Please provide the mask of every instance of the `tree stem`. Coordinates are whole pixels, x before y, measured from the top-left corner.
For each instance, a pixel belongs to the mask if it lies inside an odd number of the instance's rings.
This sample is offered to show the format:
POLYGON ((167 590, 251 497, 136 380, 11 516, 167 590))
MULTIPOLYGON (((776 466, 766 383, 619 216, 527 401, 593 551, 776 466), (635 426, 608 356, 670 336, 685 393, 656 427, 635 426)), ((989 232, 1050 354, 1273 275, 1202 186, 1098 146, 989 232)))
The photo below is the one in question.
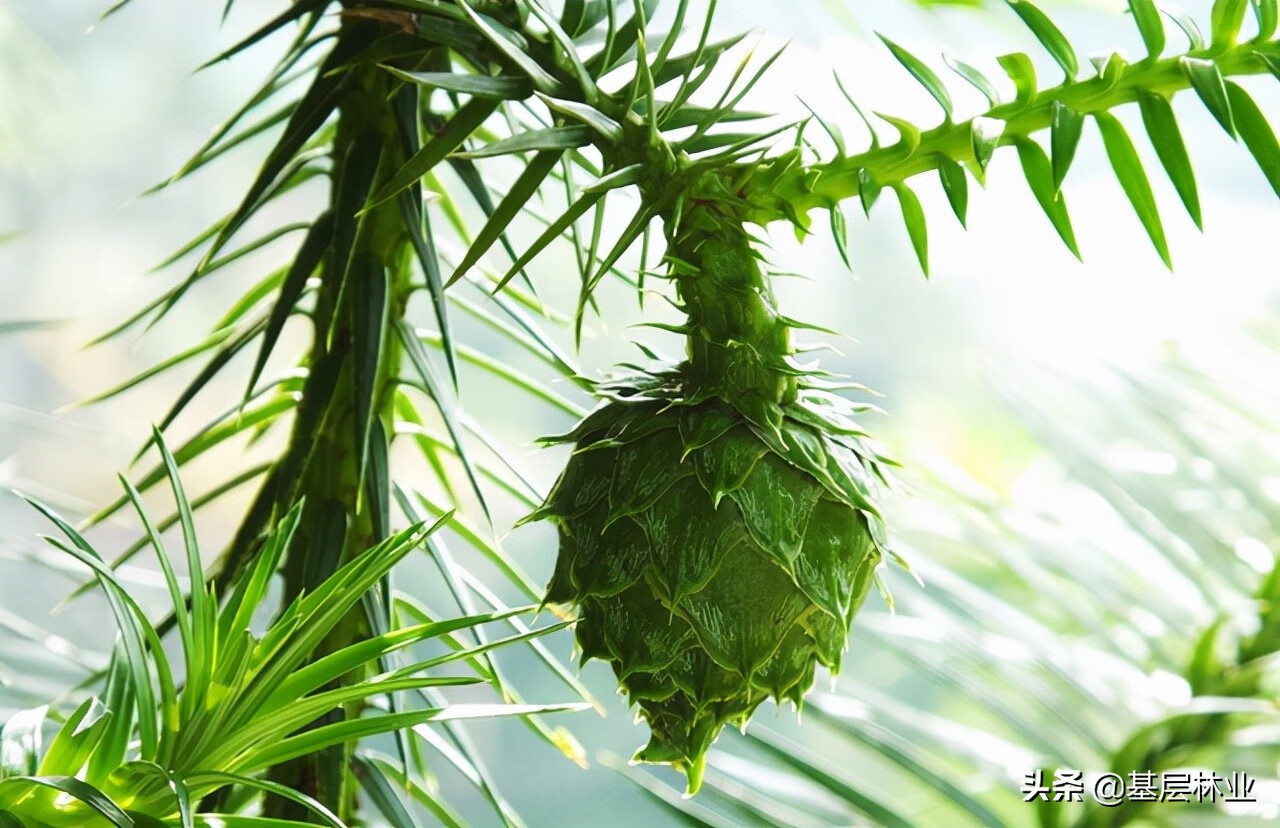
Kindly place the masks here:
MULTIPOLYGON (((332 249, 320 268, 313 319, 314 332, 300 408, 314 413, 296 418, 289 449, 267 494, 272 500, 273 522, 298 500, 306 499, 302 518, 283 568, 285 604, 314 588, 348 560, 377 543, 386 530, 378 517, 378 504, 387 502, 388 491, 374 491, 365 471, 372 452, 385 452, 401 352, 394 326, 404 315, 411 289, 411 249, 397 201, 388 202, 357 218, 366 198, 358 191, 375 189, 406 161, 392 104, 392 78, 378 66, 348 69, 358 75, 341 103, 333 148, 334 178, 330 201, 335 220, 332 249), (361 165, 377 165, 371 179, 361 165)), ((350 754, 355 745, 341 745, 273 768, 271 779, 313 797, 347 820, 354 813, 354 791, 348 787, 350 754)), ((312 656, 317 658, 358 641, 370 634, 364 615, 358 608, 340 622, 312 656)), ((304 822, 315 816, 294 802, 270 797, 265 808, 266 816, 304 822)), ((362 17, 344 18, 340 37, 364 37, 388 24, 362 17)), ((338 710, 311 726, 340 720, 346 712, 338 710)))
MULTIPOLYGON (((1118 60, 1098 76, 1063 83, 1008 103, 1003 103, 971 119, 955 121, 948 119, 933 129, 905 134, 893 145, 876 145, 864 152, 813 165, 800 164, 791 152, 751 176, 747 197, 751 204, 747 219, 762 226, 775 221, 802 218, 811 210, 831 208, 859 195, 864 179, 886 188, 918 174, 937 169, 939 156, 970 165, 978 175, 973 137, 981 119, 1001 128, 996 146, 1007 146, 1051 126, 1055 104, 1062 104, 1084 115, 1109 111, 1148 93, 1166 97, 1191 88, 1191 80, 1181 64, 1182 55, 1128 64, 1118 60)), ((1204 50, 1189 53, 1189 57, 1212 58, 1224 77, 1275 72, 1264 56, 1276 63, 1279 43, 1248 41, 1220 51, 1204 50)))
POLYGON ((731 217, 724 219, 689 213, 678 238, 671 241, 672 274, 688 318, 687 325, 688 381, 693 392, 707 392, 731 402, 744 396, 755 396, 769 402, 782 403, 795 399, 796 381, 785 362, 791 351, 789 327, 778 313, 771 287, 743 226, 731 217))

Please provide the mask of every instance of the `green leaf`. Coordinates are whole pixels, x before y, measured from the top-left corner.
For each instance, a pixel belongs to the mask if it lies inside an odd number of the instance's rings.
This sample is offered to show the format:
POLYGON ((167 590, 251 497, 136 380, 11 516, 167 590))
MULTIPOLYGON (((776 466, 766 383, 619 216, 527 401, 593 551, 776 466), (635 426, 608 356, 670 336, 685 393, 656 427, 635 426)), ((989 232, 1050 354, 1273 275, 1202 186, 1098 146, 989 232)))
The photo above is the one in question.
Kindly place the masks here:
POLYGON ((357 252, 356 239, 360 235, 364 222, 364 210, 376 181, 385 144, 377 131, 367 130, 356 137, 349 148, 336 179, 334 202, 333 274, 339 278, 336 298, 332 300, 335 310, 330 317, 326 341, 331 344, 340 325, 353 323, 347 317, 346 296, 353 278, 364 278, 366 274, 363 262, 357 252))
POLYGON ((873 721, 855 721, 830 715, 819 702, 805 707, 820 722, 831 725, 841 734, 864 744, 941 794, 945 799, 962 807, 972 815, 976 823, 993 828, 1002 828, 1006 824, 981 802, 943 774, 930 769, 936 765, 936 757, 929 749, 910 738, 873 721))
POLYGON ((512 185, 468 249, 449 280, 450 285, 459 280, 470 268, 474 266, 503 233, 512 220, 527 206, 563 155, 563 150, 544 150, 535 155, 512 185))
POLYGON ((693 155, 730 146, 734 150, 762 142, 762 137, 759 133, 751 132, 734 132, 732 133, 713 133, 701 135, 677 144, 677 150, 693 155))
MULTIPOLYGON (((157 695, 167 702, 165 697, 170 690, 163 681, 158 689, 153 682, 151 669, 147 655, 147 642, 158 640, 146 616, 131 595, 116 579, 97 552, 84 537, 48 507, 38 501, 24 496, 27 501, 53 523, 74 545, 69 546, 55 538, 45 537, 46 541, 91 568, 103 590, 122 638, 122 650, 132 693, 137 697, 138 725, 142 758, 152 758, 156 753, 159 737, 156 714, 160 707, 157 703, 157 695)), ((152 652, 156 666, 163 677, 164 653, 157 646, 152 652)))
POLYGON ((1123 56, 1116 52, 1112 52, 1108 54, 1091 56, 1090 61, 1094 66, 1097 73, 1097 77, 1101 82, 1097 94, 1101 96, 1109 94, 1114 90, 1124 76, 1125 71, 1129 64, 1123 56))
POLYGON ((497 612, 470 615, 437 622, 399 628, 374 637, 367 638, 321 657, 296 670, 286 678, 263 704, 264 708, 275 709, 318 690, 355 669, 373 662, 380 657, 420 642, 460 630, 530 612, 534 607, 524 606, 497 612))
POLYGON ((28 797, 41 788, 47 788, 83 803, 116 828, 133 828, 135 823, 122 809, 100 790, 82 780, 69 776, 23 776, 8 778, 0 782, 0 809, 12 807, 18 802, 28 797))
POLYGON ((1273 77, 1280 80, 1280 58, 1273 57, 1265 54, 1258 55, 1273 77))
POLYGON ((977 69, 961 60, 952 57, 944 53, 943 58, 944 63, 954 72, 969 83, 985 97, 992 110, 1001 104, 999 93, 989 79, 977 69))
POLYGON ((387 819, 394 828, 416 828, 418 823, 409 812, 400 797, 399 791, 406 791, 437 818, 441 824, 450 828, 464 828, 465 822, 438 795, 427 790, 390 763, 366 752, 353 756, 353 770, 363 789, 376 809, 387 819))
POLYGON ((536 90, 549 94, 556 94, 561 91, 561 84, 528 54, 525 47, 516 42, 517 38, 511 30, 493 20, 474 11, 468 2, 460 2, 457 7, 499 52, 513 65, 528 76, 536 90))
MULTIPOLYGON (((399 728, 438 722, 485 718, 527 716, 555 712, 579 711, 589 709, 589 705, 578 703, 539 705, 493 704, 454 704, 442 709, 413 710, 397 714, 387 714, 347 720, 319 727, 264 745, 254 752, 252 763, 256 767, 269 767, 332 745, 392 731, 399 728)), ((415 678, 390 680, 384 683, 405 682, 427 682, 433 680, 415 678)), ((457 680, 443 678, 434 680, 441 683, 457 680)))
POLYGON ((1182 31, 1188 40, 1190 51, 1196 52, 1205 49, 1205 42, 1198 26, 1192 18, 1171 6, 1164 5, 1160 7, 1161 11, 1173 21, 1182 31))
POLYGON ((692 141, 696 139, 717 123, 723 113, 734 111, 743 99, 765 75, 785 50, 783 46, 763 60, 749 79, 738 89, 737 82, 748 66, 753 55, 749 53, 742 61, 709 114, 706 121, 698 125, 686 141, 692 141))
MULTIPOLYGON (((414 184, 402 191, 397 197, 402 222, 425 279, 437 326, 442 338, 444 353, 452 384, 456 391, 458 380, 454 337, 450 322, 439 258, 430 222, 423 206, 423 196, 421 184, 414 184)), ((416 90, 406 87, 396 97, 394 103, 397 127, 402 145, 408 155, 416 154, 421 145, 420 96, 416 90)))
POLYGON ((428 88, 445 90, 478 97, 499 100, 523 100, 533 95, 533 85, 527 78, 508 75, 495 76, 452 72, 412 72, 384 65, 383 68, 400 79, 428 88))
POLYGON ((599 96, 599 90, 593 78, 582 61, 579 51, 572 38, 559 24, 556 18, 537 0, 523 0, 523 4, 550 34, 555 44, 559 46, 563 61, 560 65, 568 64, 568 68, 578 85, 578 91, 588 104, 594 104, 599 96))
POLYGON ((1185 56, 1178 59, 1179 63, 1197 94, 1206 107, 1227 133, 1234 139, 1236 134, 1230 103, 1227 96, 1223 77, 1216 63, 1210 60, 1185 56))
POLYGON ((110 6, 98 19, 99 22, 104 21, 121 11, 133 1, 131 0, 117 0, 117 2, 110 6))
POLYGON ((929 275, 927 230, 923 210, 918 199, 912 190, 904 183, 897 183, 892 186, 898 196, 905 225, 918 261, 926 277, 929 275))
POLYGON ((197 270, 198 278, 203 278, 263 248, 285 236, 308 227, 307 223, 292 223, 274 229, 229 253, 202 264, 197 270))
POLYGON ((585 30, 598 21, 589 21, 587 14, 587 0, 565 0, 560 21, 561 28, 573 37, 577 37, 585 32, 585 30))
POLYGON ((475 159, 535 151, 560 150, 574 149, 590 145, 592 132, 589 127, 580 125, 568 125, 536 130, 522 131, 513 136, 490 143, 470 151, 455 153, 453 157, 475 159))
POLYGON ((701 803, 698 797, 691 797, 679 794, 669 785, 649 773, 642 771, 633 763, 624 761, 612 753, 602 753, 599 757, 600 763, 642 788, 664 806, 681 822, 699 828, 740 828, 742 821, 725 818, 720 812, 701 803))
POLYGON ((193 820, 191 796, 186 781, 174 771, 166 769, 153 762, 138 761, 130 763, 122 768, 122 772, 138 774, 143 777, 151 777, 156 779, 173 794, 178 813, 178 825, 182 828, 193 828, 193 820))
MULTIPOLYGON (((685 33, 684 23, 690 0, 679 0, 668 32, 660 46, 657 54, 648 66, 646 71, 652 75, 656 75, 661 72, 676 43, 685 33)), ((705 17, 705 22, 709 23, 714 11, 714 4, 707 9, 705 17)), ((641 51, 637 56, 638 61, 645 62, 645 57, 642 45, 641 51)), ((650 83, 654 84, 651 78, 650 83)))
POLYGON ((681 88, 673 100, 684 103, 692 93, 688 88, 691 84, 689 78, 695 69, 714 66, 718 58, 742 41, 748 34, 744 32, 711 44, 706 43, 710 30, 711 18, 709 14, 700 36, 700 43, 694 51, 667 60, 661 68, 654 72, 654 83, 657 88, 678 78, 682 80, 681 88))
MULTIPOLYGON (((366 755, 356 754, 351 761, 353 774, 359 782, 370 803, 392 828, 414 828, 415 821, 397 791, 380 768, 372 764, 366 755)), ((444 826, 461 826, 460 821, 449 818, 440 820, 444 826)))
POLYGON ((1215 0, 1211 10, 1211 20, 1212 46, 1215 51, 1222 51, 1234 45, 1241 29, 1249 0, 1215 0))
POLYGON ((1008 4, 1063 70, 1068 82, 1074 80, 1078 70, 1078 61, 1070 42, 1044 12, 1027 0, 1005 0, 1008 4))
POLYGON ((454 295, 453 301, 483 324, 542 362, 554 371, 563 379, 582 388, 595 388, 592 384, 580 377, 573 358, 566 352, 538 325, 502 294, 492 295, 492 302, 514 321, 514 325, 507 323, 473 303, 454 295))
POLYGON ((1175 117, 1168 99, 1156 93, 1139 92, 1138 100, 1145 129, 1164 168, 1192 220, 1198 228, 1203 229, 1200 205, 1193 169, 1175 117))
POLYGON ((1221 632, 1226 620, 1220 616, 1201 633, 1193 648, 1185 673, 1186 678, 1194 695, 1209 695, 1212 691, 1212 682, 1224 669, 1217 652, 1221 632))
POLYGON ((0 335, 19 333, 48 329, 57 326, 60 322, 53 320, 45 320, 35 319, 33 320, 0 320, 0 335))
POLYGON ((647 205, 641 207, 620 234, 614 245, 599 263, 594 275, 589 281, 583 283, 575 316, 575 336, 580 337, 585 310, 596 288, 617 262, 641 236, 656 215, 656 210, 647 205))
MULTIPOLYGON (((206 491, 190 503, 192 509, 199 509, 233 491, 269 470, 271 463, 260 463, 244 469, 238 474, 206 491)), ((145 533, 111 560, 111 568, 119 569, 149 544, 158 551, 161 545, 152 543, 152 537, 145 533)), ((173 511, 156 525, 157 534, 167 530, 178 522, 179 514, 173 511)), ((93 585, 92 581, 82 585, 61 601, 61 605, 66 605, 91 589, 93 585)), ((122 475, 118 475, 125 493, 137 509, 142 499, 128 493, 134 486, 122 475)), ((186 605, 186 599, 179 598, 183 593, 178 585, 177 576, 173 576, 173 584, 169 584, 171 596, 177 595, 173 602, 181 601, 186 605)), ((151 518, 140 512, 144 529, 151 518)), ((168 557, 164 557, 161 568, 168 562, 168 557)), ((178 623, 178 615, 174 614, 174 623, 178 623)), ((148 438, 147 444, 154 442, 154 438, 148 438)))
MULTIPOLYGON (((450 527, 485 556, 490 561, 531 601, 541 600, 543 589, 524 573, 519 564, 467 522, 455 516, 449 516, 447 520, 450 527)), ((403 488, 397 484, 395 488, 398 503, 407 515, 417 515, 417 508, 408 497, 403 488)), ((417 500, 433 514, 442 515, 448 511, 440 504, 434 503, 420 492, 414 492, 417 500)), ((445 547, 438 539, 432 539, 428 542, 433 554, 443 558, 439 551, 445 547)))
POLYGON ((216 331, 200 343, 162 360, 136 375, 113 387, 92 396, 76 404, 76 407, 83 407, 107 400, 126 392, 152 378, 168 370, 221 345, 233 333, 232 329, 225 328, 216 331))
POLYGON ((887 828, 917 828, 914 824, 887 806, 842 779, 835 768, 824 767, 825 763, 810 750, 776 733, 760 730, 753 733, 754 741, 770 756, 783 765, 791 767, 801 773, 805 778, 830 791, 859 812, 874 821, 875 825, 887 828))
POLYGON ((872 207, 878 198, 882 188, 867 168, 860 168, 858 172, 859 188, 859 198, 864 210, 864 215, 869 216, 872 207))
POLYGON ((595 192, 582 195, 532 243, 525 250, 494 288, 494 294, 499 291, 534 258, 552 242, 561 237, 564 232, 604 196, 604 192, 595 192))
POLYGON ((612 171, 579 190, 583 194, 598 193, 602 194, 612 190, 637 184, 642 178, 646 168, 644 164, 637 163, 612 171))
MULTIPOLYGON (((633 4, 637 12, 623 24, 615 28, 613 14, 609 14, 609 30, 606 34, 604 45, 598 52, 585 61, 585 65, 593 77, 601 77, 625 61, 643 32, 645 21, 651 20, 658 5, 658 0, 645 0, 633 4)), ((611 6, 610 0, 603 0, 604 5, 611 6)))
POLYGON ((1033 140, 1020 136, 1013 139, 1017 150, 1024 175, 1037 201, 1064 243, 1077 259, 1081 258, 1062 194, 1054 188, 1051 164, 1043 149, 1033 140))
MULTIPOLYGON (((725 111, 687 103, 676 107, 673 103, 658 101, 658 124, 665 130, 673 130, 693 126, 698 126, 714 115, 721 124, 754 120, 762 120, 774 117, 773 113, 737 109, 725 111)), ((636 107, 637 113, 648 117, 644 102, 638 101, 636 107)))
POLYGON ((380 38, 385 47, 395 43, 394 38, 402 43, 409 41, 403 48, 380 51, 376 45, 370 49, 364 61, 355 65, 364 66, 393 59, 417 59, 422 57, 424 44, 434 44, 458 50, 463 53, 475 55, 490 53, 490 46, 485 36, 455 11, 444 12, 441 4, 428 4, 420 0, 380 0, 379 5, 385 7, 398 5, 408 11, 422 13, 431 17, 428 25, 418 25, 416 34, 402 36, 397 34, 380 38))
POLYGON ((833 204, 829 209, 832 234, 840 257, 846 268, 852 269, 848 248, 848 233, 847 222, 839 204, 833 204))
MULTIPOLYGON (((500 102, 492 99, 473 98, 461 107, 438 132, 395 173, 369 200, 369 206, 376 206, 417 182, 420 178, 431 170, 450 153, 457 149, 497 108, 500 102)), ((462 7, 467 8, 465 2, 462 7)))
POLYGON ((1027 54, 1019 52, 1015 52, 999 56, 997 60, 1015 86, 1015 99, 1013 103, 1015 108, 1020 109, 1026 106, 1037 93, 1037 84, 1034 65, 1027 54))
POLYGON ((201 771, 190 776, 187 780, 187 784, 193 787, 212 783, 219 786, 226 785, 235 785, 271 794, 301 805, 320 817, 324 823, 337 828, 346 828, 346 824, 328 808, 312 797, 281 784, 269 780, 238 774, 215 771, 201 771))
POLYGON ((1109 160, 1124 191, 1166 267, 1172 269, 1172 263, 1155 199, 1139 157, 1124 127, 1114 116, 1107 112, 1096 112, 1093 116, 1099 128, 1109 160))
POLYGON ((945 193, 958 220, 962 226, 966 226, 966 220, 968 197, 968 181, 963 167, 957 162, 941 154, 937 159, 938 169, 940 180, 945 193))
POLYGON ((281 267, 269 273, 237 298, 224 315, 211 326, 211 332, 232 326, 240 322, 248 313, 256 308, 264 299, 277 293, 281 286, 287 273, 288 267, 281 267))
POLYGON ((232 137, 222 140, 241 118, 277 90, 275 82, 279 78, 274 79, 245 104, 240 111, 224 122, 180 168, 164 180, 148 188, 143 194, 148 195, 162 190, 187 177, 192 173, 256 136, 269 130, 291 117, 297 108, 298 102, 292 101, 242 129, 232 137))
POLYGON ((124 760, 129 744, 132 739, 135 708, 135 696, 129 673, 129 666, 122 639, 117 638, 108 667, 103 697, 104 704, 109 712, 99 744, 89 755, 84 777, 89 783, 96 783, 106 779, 124 760))
POLYGON ((1053 184, 1055 192, 1060 189, 1073 160, 1083 128, 1083 115, 1059 101, 1055 100, 1052 106, 1051 133, 1051 153, 1053 173, 1053 184))
MULTIPOLYGON (((395 678, 405 677, 456 661, 463 660, 474 664, 478 657, 514 643, 523 643, 564 629, 574 622, 570 620, 490 641, 469 648, 461 649, 402 667, 392 673, 395 678)), ((581 709, 592 706, 585 703, 581 709)))
MULTIPOLYGON (((287 179, 291 164, 296 164, 305 145, 335 110, 348 82, 348 74, 330 75, 329 71, 343 63, 351 53, 364 45, 358 37, 347 41, 340 41, 317 71, 314 82, 299 102, 288 122, 282 135, 265 160, 258 174, 235 210, 219 228, 212 244, 193 273, 167 298, 157 318, 164 315, 199 277, 201 271, 268 198, 272 187, 287 179)), ((281 15, 282 25, 295 17, 303 7, 315 7, 321 5, 313 0, 297 3, 288 11, 281 15)))
POLYGON ((405 320, 396 322, 396 329, 414 370, 440 413, 468 480, 486 517, 490 514, 484 491, 480 485, 470 453, 466 447, 458 420, 456 402, 444 393, 444 389, 437 380, 429 358, 420 340, 416 337, 412 328, 405 320))
POLYGON ((1252 5, 1258 25, 1258 34, 1254 37, 1255 42, 1263 43, 1271 40, 1276 32, 1278 20, 1277 0, 1252 0, 1252 5))
MULTIPOLYGON (((192 621, 194 615, 199 624, 203 616, 197 616, 190 609, 157 530, 152 523, 141 502, 141 497, 134 487, 122 474, 119 479, 144 527, 146 537, 150 542, 155 552, 168 588, 185 660, 188 678, 182 701, 200 697, 207 689, 205 665, 194 660, 204 660, 200 653, 208 651, 197 649, 198 646, 208 646, 213 639, 208 630, 202 627, 199 633, 201 639, 198 643, 192 621)), ((203 570, 198 570, 191 573, 192 608, 196 606, 197 591, 203 594, 203 570)), ((189 518, 189 511, 185 513, 180 502, 176 515, 178 522, 189 518)))
POLYGON ((1006 121, 982 117, 977 117, 971 120, 970 133, 970 144, 972 153, 980 171, 985 172, 986 167, 999 144, 1006 125, 1006 121))
MULTIPOLYGON (((265 39, 281 28, 307 14, 317 12, 326 4, 325 0, 300 0, 248 36, 203 64, 200 68, 206 68, 229 58, 265 39)), ((107 13, 111 14, 130 0, 123 0, 107 13)))
POLYGON ((1239 135, 1251 153, 1275 193, 1280 197, 1280 148, 1275 135, 1265 116, 1248 93, 1236 83, 1228 81, 1226 85, 1229 100, 1239 135))
MULTIPOLYGON (((551 386, 511 366, 507 361, 496 359, 476 349, 466 346, 460 346, 459 352, 463 360, 482 369, 497 378, 509 383, 516 388, 548 403, 572 417, 580 418, 588 412, 580 406, 563 396, 551 386)), ((421 340, 439 348, 441 338, 437 336, 420 330, 416 332, 421 340)))
POLYGON ((929 93, 937 102, 942 109, 946 120, 950 121, 952 117, 953 105, 948 91, 936 73, 918 58, 883 35, 878 33, 879 38, 891 52, 894 56, 929 93))
MULTIPOLYGON (((168 428, 177 418, 191 401, 240 351, 255 339, 264 330, 266 321, 260 320, 247 328, 220 349, 201 369, 183 389, 165 415, 156 425, 162 431, 168 428)), ((150 447, 153 441, 150 437, 132 458, 135 463, 150 447)), ((253 396, 246 395, 245 402, 253 396)))
POLYGON ((833 78, 841 95, 855 111, 865 126, 869 135, 871 150, 878 150, 880 146, 879 138, 873 125, 860 106, 846 88, 838 73, 833 72, 833 78))
MULTIPOLYGON (((279 395, 264 403, 248 409, 237 405, 225 411, 214 421, 208 424, 175 452, 175 457, 181 465, 238 434, 255 429, 294 408, 297 403, 292 395, 279 395)), ((103 521, 127 503, 127 497, 122 496, 85 519, 85 526, 93 526, 103 521)), ((162 467, 152 467, 137 484, 138 491, 144 492, 165 478, 162 467)), ((313 374, 322 367, 312 367, 313 374)), ((327 386, 318 386, 322 390, 329 391, 327 386)))
MULTIPOLYGON (((265 817, 223 813, 198 813, 194 815, 195 828, 310 828, 313 823, 307 823, 291 820, 277 819, 265 817)), ((148 823, 140 824, 137 828, 172 828, 169 824, 155 819, 148 823)))
MULTIPOLYGON (((387 572, 422 544, 425 538, 438 529, 444 518, 430 526, 416 524, 363 552, 288 605, 256 645, 262 664, 238 695, 234 703, 241 711, 250 711, 255 715, 216 746, 210 746, 204 760, 209 766, 251 772, 245 752, 271 749, 263 743, 294 731, 337 706, 384 693, 426 684, 395 686, 389 682, 363 682, 321 692, 275 710, 264 710, 264 701, 311 656, 315 648, 387 572), (218 764, 235 758, 235 764, 218 764)), ((468 683, 470 678, 439 677, 416 680, 436 684, 468 683)), ((242 604, 239 611, 252 615, 253 608, 242 604)))
POLYGON ((113 715, 96 696, 85 700, 67 719, 54 737, 40 762, 38 769, 25 772, 43 775, 77 775, 93 753, 113 715))
POLYGON ((1183 708, 1176 710, 1166 717, 1142 726, 1132 733, 1127 741, 1113 753, 1111 766, 1126 772, 1138 766, 1142 758, 1151 754, 1153 745, 1166 742, 1179 726, 1184 726, 1190 720, 1234 714, 1275 714, 1275 706, 1271 701, 1258 698, 1229 698, 1209 696, 1196 696, 1183 708))
POLYGON ((248 630, 254 614, 266 595, 271 581, 286 550, 289 546, 300 522, 304 504, 300 503, 293 506, 269 532, 260 550, 252 563, 239 578, 221 613, 218 635, 219 641, 225 641, 248 630))
POLYGON ((355 445, 359 454, 356 478, 363 484, 369 452, 368 447, 373 420, 378 417, 377 396, 383 391, 378 386, 380 368, 384 360, 383 350, 389 318, 389 290, 387 269, 373 254, 363 254, 354 268, 355 282, 352 292, 354 322, 352 359, 354 387, 353 401, 355 413, 355 445))
POLYGON ((1128 6, 1141 35, 1149 59, 1158 59, 1164 48, 1166 41, 1166 37, 1163 22, 1160 17, 1160 12, 1154 0, 1128 0, 1128 6))
POLYGON ((581 122, 603 137, 606 141, 616 145, 622 140, 623 132, 620 124, 594 107, 574 101, 554 98, 541 93, 536 93, 538 97, 552 111, 571 119, 581 122))
POLYGON ((896 146, 899 156, 903 159, 910 157, 919 147, 921 136, 920 129, 908 120, 878 112, 875 112, 877 117, 894 127, 899 132, 899 142, 896 146))
POLYGON ((245 399, 252 393, 278 340, 286 321, 293 312, 308 280, 320 264, 333 242, 334 222, 332 212, 325 211, 312 225, 293 260, 281 285, 280 292, 273 306, 264 331, 263 340, 246 386, 245 399))

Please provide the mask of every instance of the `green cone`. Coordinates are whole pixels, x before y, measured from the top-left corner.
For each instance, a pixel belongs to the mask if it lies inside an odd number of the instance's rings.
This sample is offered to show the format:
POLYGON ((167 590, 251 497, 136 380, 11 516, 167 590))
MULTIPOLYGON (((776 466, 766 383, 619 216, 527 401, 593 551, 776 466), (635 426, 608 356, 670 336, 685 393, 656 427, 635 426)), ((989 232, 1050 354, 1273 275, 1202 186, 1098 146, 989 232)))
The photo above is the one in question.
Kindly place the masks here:
POLYGON ((614 398, 557 441, 576 443, 576 450, 544 506, 528 518, 553 520, 560 530, 559 558, 545 600, 578 607, 576 635, 583 659, 606 659, 651 728, 651 741, 635 755, 638 761, 669 763, 686 772, 690 793, 698 789, 707 751, 726 722, 742 725, 767 697, 799 703, 814 681, 815 664, 838 671, 852 617, 864 598, 881 557, 880 524, 869 501, 877 466, 846 413, 850 404, 830 393, 804 390, 794 402, 755 408, 750 418, 718 397, 683 399, 678 371, 614 388, 614 398))

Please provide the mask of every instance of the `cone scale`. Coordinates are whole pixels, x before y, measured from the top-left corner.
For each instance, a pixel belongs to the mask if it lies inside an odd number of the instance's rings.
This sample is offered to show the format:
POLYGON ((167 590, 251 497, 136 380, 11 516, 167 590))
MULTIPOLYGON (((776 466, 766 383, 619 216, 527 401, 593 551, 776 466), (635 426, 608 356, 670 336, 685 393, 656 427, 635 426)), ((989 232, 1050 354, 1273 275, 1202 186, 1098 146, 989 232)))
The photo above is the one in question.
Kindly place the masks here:
POLYGON ((668 763, 686 773, 690 794, 700 786, 707 751, 726 723, 742 726, 766 698, 801 704, 819 664, 834 673, 839 669, 852 617, 863 600, 882 555, 879 524, 871 499, 879 471, 845 400, 816 386, 791 360, 791 322, 780 315, 750 239, 741 224, 708 207, 685 213, 668 244, 669 272, 686 315, 687 361, 662 371, 640 374, 600 388, 607 401, 568 434, 551 441, 574 444, 575 450, 545 504, 528 519, 549 519, 559 529, 560 551, 545 601, 571 605, 579 612, 575 635, 583 662, 597 657, 610 663, 622 689, 651 728, 650 742, 636 753, 635 761, 668 763))

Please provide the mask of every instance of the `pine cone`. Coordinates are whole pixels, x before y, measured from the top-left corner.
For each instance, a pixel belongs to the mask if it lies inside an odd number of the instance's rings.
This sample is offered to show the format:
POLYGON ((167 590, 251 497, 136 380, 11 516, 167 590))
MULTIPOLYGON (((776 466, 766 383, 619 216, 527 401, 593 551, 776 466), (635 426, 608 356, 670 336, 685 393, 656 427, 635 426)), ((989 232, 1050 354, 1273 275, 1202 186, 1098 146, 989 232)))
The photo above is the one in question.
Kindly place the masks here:
POLYGON ((750 419, 720 399, 682 400, 677 372, 622 391, 558 441, 576 443, 575 452, 544 506, 528 519, 551 519, 560 531, 559 557, 545 600, 577 606, 576 638, 583 657, 608 660, 630 699, 649 723, 652 739, 634 757, 639 761, 669 763, 686 772, 690 793, 699 788, 706 752, 726 723, 742 725, 767 697, 802 704, 818 663, 837 672, 852 617, 863 600, 881 557, 880 524, 869 501, 875 462, 840 409, 849 405, 831 393, 811 392, 750 419))

